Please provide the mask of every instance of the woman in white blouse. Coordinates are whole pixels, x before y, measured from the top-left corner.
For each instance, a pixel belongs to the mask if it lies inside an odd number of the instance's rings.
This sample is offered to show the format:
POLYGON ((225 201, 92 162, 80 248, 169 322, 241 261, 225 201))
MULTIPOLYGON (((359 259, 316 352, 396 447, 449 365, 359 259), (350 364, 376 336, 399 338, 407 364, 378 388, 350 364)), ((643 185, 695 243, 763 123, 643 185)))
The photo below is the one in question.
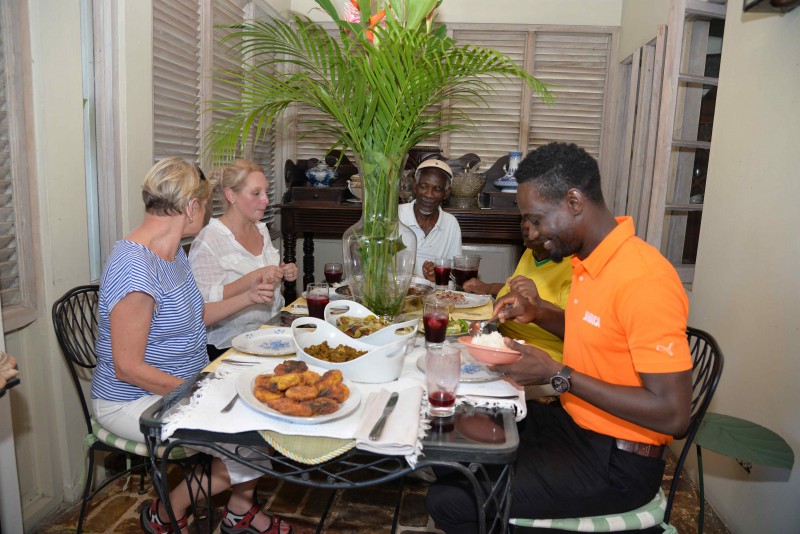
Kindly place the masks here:
POLYGON ((273 245, 265 223, 261 222, 269 202, 268 193, 269 184, 262 167, 245 160, 237 160, 231 165, 215 170, 212 174, 216 182, 216 194, 222 194, 225 210, 219 218, 212 219, 193 241, 189 255, 189 260, 194 277, 205 302, 216 302, 248 290, 253 281, 259 278, 274 287, 271 301, 265 304, 251 306, 208 328, 209 355, 214 358, 228 348, 236 335, 256 329, 278 312, 285 303, 279 289, 282 280, 294 281, 298 275, 295 263, 285 264, 281 262, 279 252, 273 245))

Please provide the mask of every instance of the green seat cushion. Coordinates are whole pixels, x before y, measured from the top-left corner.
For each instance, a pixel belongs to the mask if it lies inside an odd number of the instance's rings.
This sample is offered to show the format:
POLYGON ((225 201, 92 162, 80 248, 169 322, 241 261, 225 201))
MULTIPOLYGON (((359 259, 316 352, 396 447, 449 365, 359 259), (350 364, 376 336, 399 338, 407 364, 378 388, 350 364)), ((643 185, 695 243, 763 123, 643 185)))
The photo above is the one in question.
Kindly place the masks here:
POLYGON ((613 532, 639 530, 659 525, 663 528, 666 534, 675 534, 676 530, 670 525, 663 523, 667 500, 663 492, 660 488, 658 493, 651 501, 639 508, 626 513, 610 515, 575 518, 547 519, 535 519, 513 518, 509 520, 510 524, 526 527, 547 528, 581 532, 613 532))
MULTIPOLYGON (((118 436, 109 431, 92 417, 91 422, 93 432, 85 437, 86 442, 90 447, 96 440, 129 453, 144 457, 148 456, 147 445, 143 442, 131 440, 118 436)), ((185 459, 198 453, 196 451, 182 447, 175 447, 170 454, 170 459, 175 460, 185 459)), ((160 445, 157 449, 157 454, 159 458, 163 457, 165 447, 160 445)))

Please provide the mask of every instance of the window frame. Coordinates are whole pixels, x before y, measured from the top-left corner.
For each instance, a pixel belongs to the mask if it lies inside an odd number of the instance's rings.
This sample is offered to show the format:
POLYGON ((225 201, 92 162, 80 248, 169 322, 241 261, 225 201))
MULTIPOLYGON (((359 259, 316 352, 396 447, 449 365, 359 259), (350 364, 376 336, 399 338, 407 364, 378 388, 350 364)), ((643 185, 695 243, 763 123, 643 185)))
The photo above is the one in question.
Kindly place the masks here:
POLYGON ((8 333, 32 323, 37 317, 36 265, 34 261, 33 224, 32 187, 35 182, 35 168, 33 144, 32 90, 30 69, 25 67, 31 64, 28 14, 25 2, 1 2, 0 7, 2 22, 0 29, 3 33, 3 56, 0 60, 5 62, 6 109, 8 125, 9 155, 11 170, 12 198, 16 248, 16 274, 19 290, 19 302, 12 305, 6 304, 2 305, 2 319, 4 332, 8 333))

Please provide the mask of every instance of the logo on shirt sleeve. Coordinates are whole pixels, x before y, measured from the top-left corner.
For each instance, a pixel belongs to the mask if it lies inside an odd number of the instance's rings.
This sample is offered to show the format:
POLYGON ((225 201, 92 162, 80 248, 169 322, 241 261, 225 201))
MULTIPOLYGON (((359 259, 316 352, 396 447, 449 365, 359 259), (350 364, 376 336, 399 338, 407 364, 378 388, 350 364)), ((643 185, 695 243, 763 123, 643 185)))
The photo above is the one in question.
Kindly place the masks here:
POLYGON ((672 350, 674 343, 670 343, 668 346, 658 345, 656 347, 656 351, 660 351, 665 352, 671 356, 673 356, 673 352, 672 350))

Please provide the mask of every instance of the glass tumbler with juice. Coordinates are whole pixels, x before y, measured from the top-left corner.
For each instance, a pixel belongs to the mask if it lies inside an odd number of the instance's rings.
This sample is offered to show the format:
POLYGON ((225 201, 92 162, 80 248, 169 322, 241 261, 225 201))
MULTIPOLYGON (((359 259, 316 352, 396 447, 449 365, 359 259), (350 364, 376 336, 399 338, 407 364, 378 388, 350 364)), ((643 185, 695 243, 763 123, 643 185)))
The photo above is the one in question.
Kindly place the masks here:
POLYGON ((324 267, 324 275, 328 284, 340 283, 343 277, 343 265, 340 263, 326 263, 324 267))
POLYGON ((326 283, 313 283, 308 285, 306 293, 306 299, 308 307, 309 316, 324 320, 324 310, 330 300, 329 289, 329 285, 326 283))
POLYGON ((449 320, 450 305, 448 302, 438 299, 435 294, 425 298, 423 302, 423 322, 426 345, 435 344, 442 344, 445 340, 447 327, 449 320))
POLYGON ((453 262, 453 273, 454 279, 457 289, 461 290, 464 283, 473 278, 477 278, 481 256, 475 255, 463 255, 454 257, 453 262))
POLYGON ((426 384, 429 405, 428 414, 434 417, 448 417, 454 414, 457 387, 460 379, 461 359, 461 352, 459 348, 448 344, 434 346, 429 346, 426 351, 426 364, 425 368, 426 384))

